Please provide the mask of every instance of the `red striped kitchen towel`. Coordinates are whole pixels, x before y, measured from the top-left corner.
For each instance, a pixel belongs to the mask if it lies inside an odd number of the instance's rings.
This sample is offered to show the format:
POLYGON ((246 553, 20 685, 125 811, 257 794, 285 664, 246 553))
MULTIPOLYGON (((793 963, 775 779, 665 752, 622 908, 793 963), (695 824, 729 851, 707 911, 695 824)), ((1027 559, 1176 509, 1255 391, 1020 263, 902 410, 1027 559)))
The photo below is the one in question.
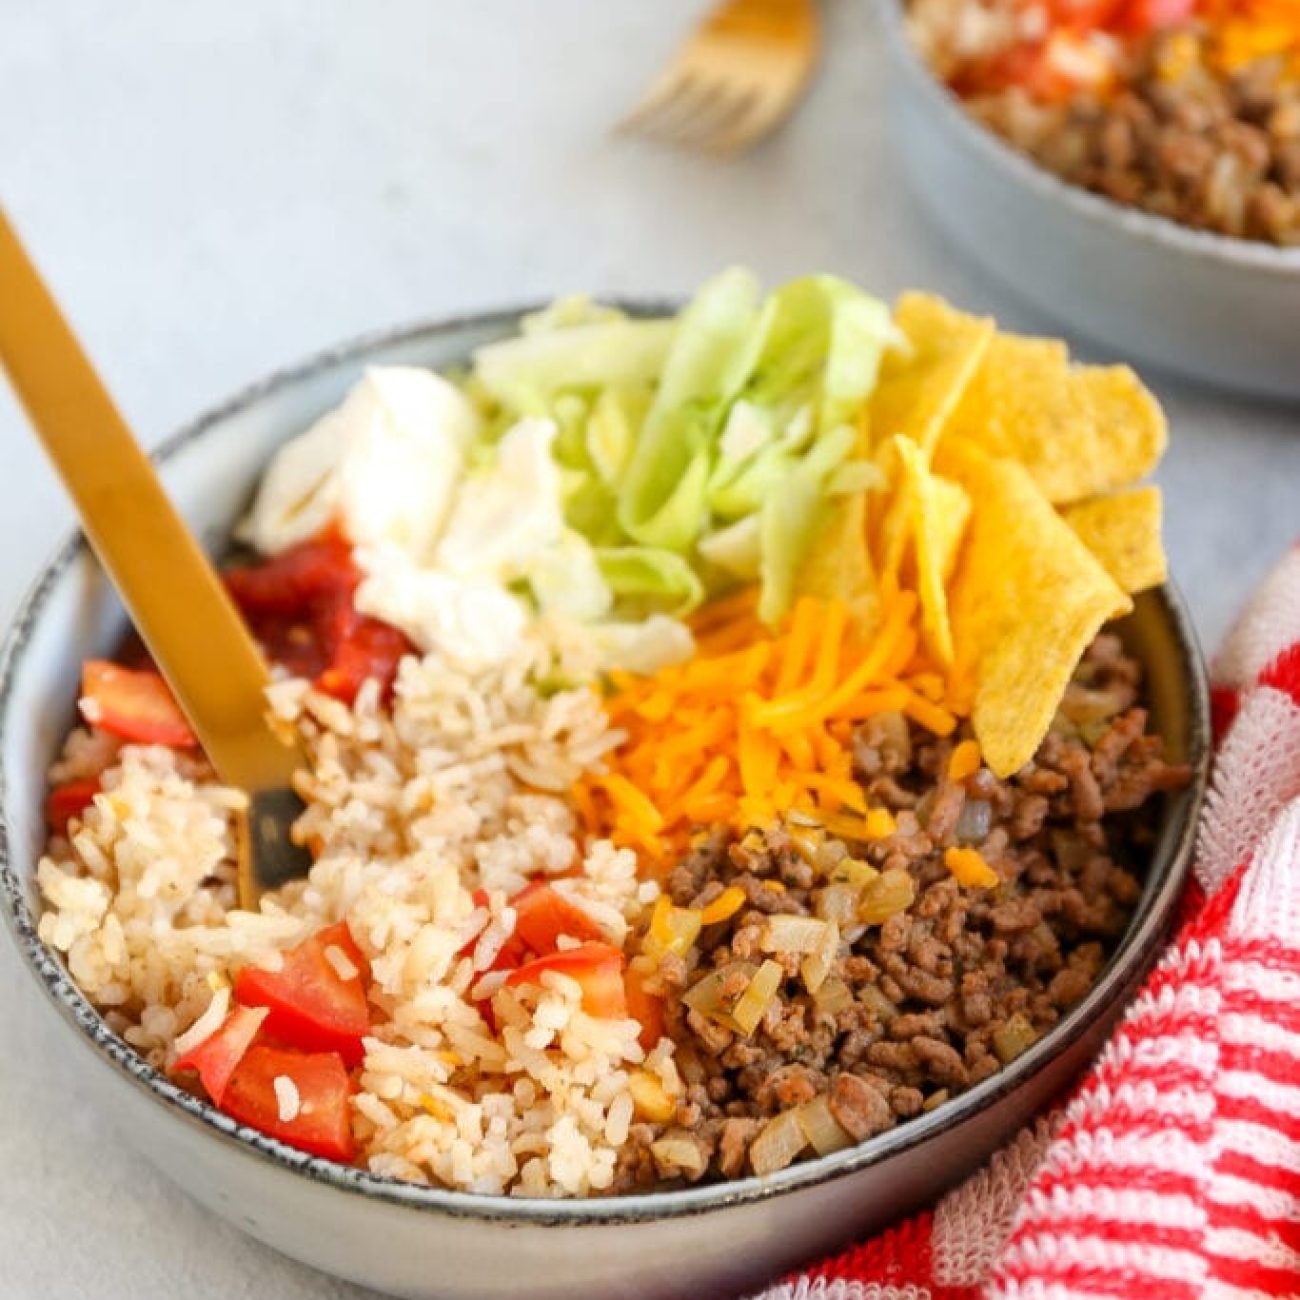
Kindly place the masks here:
POLYGON ((1181 930, 1148 979, 1105 1051, 1064 1107, 1020 1134, 984 1168, 926 1212, 763 1293, 761 1300, 1066 1300, 1081 1297, 1181 1300, 1300 1296, 1300 552, 1297 546, 1264 583, 1213 665, 1215 719, 1219 748, 1181 930))

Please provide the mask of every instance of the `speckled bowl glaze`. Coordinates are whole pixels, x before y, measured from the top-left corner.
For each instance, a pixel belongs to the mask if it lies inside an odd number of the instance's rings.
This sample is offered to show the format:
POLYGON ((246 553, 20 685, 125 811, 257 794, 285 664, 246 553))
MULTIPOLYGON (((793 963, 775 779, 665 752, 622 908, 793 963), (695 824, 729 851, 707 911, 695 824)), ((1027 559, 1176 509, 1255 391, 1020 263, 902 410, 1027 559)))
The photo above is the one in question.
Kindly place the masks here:
MULTIPOLYGON (((33 877, 43 838, 44 773, 70 723, 80 660, 109 651, 122 632, 125 618, 98 566, 75 537, 43 572, 18 614, 0 657, 0 904, 9 932, 48 1005, 50 1033, 67 1039, 70 1065, 87 1077, 123 1136, 199 1202, 261 1240, 317 1268, 399 1296, 471 1299, 516 1297, 700 1297, 735 1293, 918 1207, 970 1170, 1066 1085, 1094 1053, 1156 952, 1187 869, 1207 761, 1207 695, 1202 663, 1182 605, 1169 587, 1146 595, 1122 629, 1151 676, 1153 718, 1174 757, 1192 763, 1197 779, 1164 807, 1162 830, 1138 908, 1123 944, 1086 1000, 1006 1070, 940 1108, 862 1145, 770 1176, 659 1194, 569 1202, 480 1197, 400 1183, 311 1157, 238 1125, 149 1067, 103 1023, 35 932, 38 903, 33 877)), ((511 311, 465 320, 424 325, 355 342, 285 371, 198 420, 171 440, 160 456, 167 487, 205 544, 219 551, 272 449, 336 402, 368 362, 444 365, 463 361, 474 347, 510 331, 520 313, 511 311)))
POLYGON ((934 77, 905 33, 901 0, 871 0, 887 39, 896 143, 919 199, 944 235, 1012 293, 1117 358, 1135 358, 1202 383, 1273 398, 1300 399, 1300 250, 1206 233, 1120 204, 1063 181, 1018 152, 967 114, 959 99, 934 77))

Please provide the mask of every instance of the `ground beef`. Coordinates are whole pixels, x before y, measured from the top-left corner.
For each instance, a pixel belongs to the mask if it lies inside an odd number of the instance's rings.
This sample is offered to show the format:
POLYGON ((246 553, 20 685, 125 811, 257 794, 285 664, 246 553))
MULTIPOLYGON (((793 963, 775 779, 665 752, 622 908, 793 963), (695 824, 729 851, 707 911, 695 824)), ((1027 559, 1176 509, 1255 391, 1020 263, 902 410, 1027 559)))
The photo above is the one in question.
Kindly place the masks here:
MULTIPOLYGON (((667 875, 666 890, 678 906, 702 907, 737 884, 747 900, 730 919, 707 928, 684 961, 660 967, 666 1029, 676 1042, 686 1096, 672 1122, 698 1142, 708 1177, 735 1177, 748 1171, 748 1148, 771 1117, 821 1096, 848 1135, 859 1141, 933 1106, 997 1071, 1087 993, 1132 914, 1158 811, 1152 796, 1185 785, 1188 771, 1164 762, 1159 739, 1147 734, 1138 667, 1113 636, 1102 635, 1085 656, 1033 761, 1007 782, 982 769, 960 783, 946 779, 949 757, 966 730, 941 740, 897 715, 876 716, 859 729, 854 746, 857 774, 870 806, 893 810, 897 830, 882 840, 831 843, 795 821, 740 836, 718 829, 702 833, 693 851, 667 875), (825 985, 811 995, 801 974, 801 954, 765 952, 764 938, 774 915, 816 915, 831 864, 847 859, 908 874, 913 902, 876 925, 846 924, 825 985), (771 957, 782 964, 781 990, 749 1037, 686 1007, 681 995, 712 971, 740 960, 755 965, 771 957), (1002 881, 991 891, 961 887, 943 862, 943 847, 958 843, 978 849, 1002 881)), ((616 1184, 625 1189, 664 1175, 649 1154, 652 1126, 636 1126, 616 1184)), ((748 984, 744 972, 734 972, 729 997, 748 984)))

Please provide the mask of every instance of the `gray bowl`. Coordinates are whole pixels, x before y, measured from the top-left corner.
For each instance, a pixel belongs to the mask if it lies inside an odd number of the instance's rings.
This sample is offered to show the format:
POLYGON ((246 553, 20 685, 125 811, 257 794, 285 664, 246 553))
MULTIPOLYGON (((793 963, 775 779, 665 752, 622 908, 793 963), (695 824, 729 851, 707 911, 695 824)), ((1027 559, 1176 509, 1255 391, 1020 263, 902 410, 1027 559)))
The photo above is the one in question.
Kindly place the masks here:
MULTIPOLYGON (((87 1078, 126 1140, 211 1211, 298 1260, 377 1289, 411 1297, 695 1297, 738 1291, 875 1229, 930 1200, 979 1163, 1065 1086, 1095 1053, 1159 948, 1188 866, 1207 764, 1208 706, 1203 666, 1182 604, 1170 587, 1143 596, 1122 631, 1149 671, 1155 724, 1174 758, 1192 763, 1196 780, 1165 804, 1159 841, 1131 927, 1096 987, 1059 1025, 1004 1071, 935 1111, 851 1149, 770 1176, 659 1194, 571 1201, 489 1198, 404 1184, 306 1155, 237 1124, 145 1064, 102 1020, 72 983, 60 958, 39 942, 34 868, 43 842, 44 773, 70 723, 80 661, 112 650, 125 619, 95 561, 74 537, 43 572, 22 607, 0 655, 0 909, 23 961, 45 997, 51 1031, 68 1042, 70 1065, 87 1078)), ((273 448, 339 400, 365 363, 445 365, 463 361, 473 347, 509 332, 520 312, 512 311, 366 338, 310 360, 252 388, 174 436, 159 456, 174 499, 210 550, 218 551, 273 448)))
POLYGON ((1072 331, 1077 329, 1114 356, 1136 358, 1199 382, 1276 398, 1300 399, 1300 247, 1291 249, 1199 231, 1123 205, 1064 182, 1017 151, 966 113, 959 99, 935 78, 906 35, 901 0, 872 0, 886 34, 897 145, 917 195, 943 234, 1014 294, 1072 331))

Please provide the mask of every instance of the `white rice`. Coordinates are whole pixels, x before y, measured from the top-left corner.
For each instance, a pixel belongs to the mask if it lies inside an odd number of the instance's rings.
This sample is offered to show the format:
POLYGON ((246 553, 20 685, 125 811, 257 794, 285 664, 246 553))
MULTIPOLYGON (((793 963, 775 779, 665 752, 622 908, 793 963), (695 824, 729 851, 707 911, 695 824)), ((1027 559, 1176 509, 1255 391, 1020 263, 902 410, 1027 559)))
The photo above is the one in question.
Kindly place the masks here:
POLYGON ((299 1117, 301 1109, 301 1101, 298 1088, 291 1077, 284 1075, 274 1076, 272 1084, 277 1104, 278 1119, 283 1123, 290 1123, 299 1117))
MULTIPOLYGON (((501 976, 484 973, 514 930, 515 914, 505 901, 537 874, 559 875, 580 859, 585 874, 556 883, 617 945, 657 890, 637 880, 634 854, 582 838, 564 795, 618 741, 593 690, 579 687, 544 697, 531 683, 555 674, 554 652, 536 643, 502 666, 471 677, 434 657, 403 661, 389 711, 368 688, 350 709, 295 680, 276 682, 269 695, 274 717, 299 731, 312 757, 299 831, 317 852, 310 876, 264 898, 256 914, 237 910, 232 823, 244 800, 191 758, 159 747, 118 746, 82 731, 70 738, 56 776, 60 780, 101 772, 102 794, 40 863, 37 876, 46 904, 40 936, 66 955, 71 974, 116 1030, 161 1069, 217 1026, 229 1008, 229 977, 246 963, 274 964, 282 951, 322 926, 344 918, 372 967, 372 1026, 353 1109, 361 1162, 377 1173, 484 1193, 583 1195, 610 1187, 634 1115, 627 1074, 644 1060, 637 1022, 594 1019, 582 1010, 580 986, 564 975, 547 974, 543 987, 503 987, 501 976), (474 1000, 491 996, 496 1031, 481 1017, 474 1000), (472 900, 478 887, 489 893, 486 908, 472 900)), ((678 1093, 681 1086, 666 1039, 646 1066, 678 1093)), ((274 1082, 281 1119, 295 1116, 301 1101, 282 1076, 274 1082)), ((342 949, 325 955, 343 979, 359 973, 342 949)))

